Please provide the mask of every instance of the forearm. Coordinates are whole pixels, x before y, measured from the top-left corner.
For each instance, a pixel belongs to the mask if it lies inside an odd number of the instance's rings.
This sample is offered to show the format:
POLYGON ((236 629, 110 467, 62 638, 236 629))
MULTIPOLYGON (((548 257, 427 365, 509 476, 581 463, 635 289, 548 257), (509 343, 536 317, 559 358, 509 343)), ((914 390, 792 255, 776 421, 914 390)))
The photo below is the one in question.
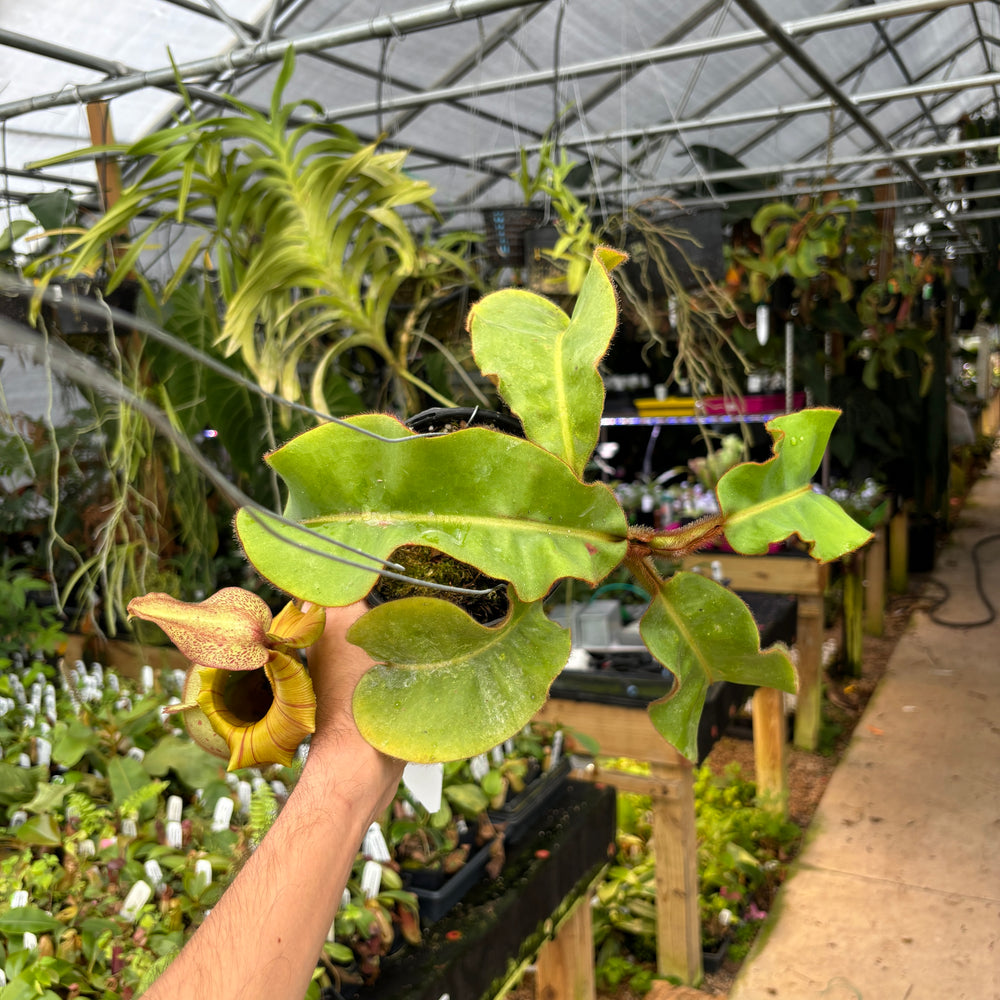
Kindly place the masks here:
POLYGON ((181 1000, 210 997, 214 1000, 302 1000, 366 829, 378 813, 395 765, 365 745, 352 744, 348 747, 316 746, 293 793, 272 828, 187 947, 145 995, 151 1000, 181 1000))

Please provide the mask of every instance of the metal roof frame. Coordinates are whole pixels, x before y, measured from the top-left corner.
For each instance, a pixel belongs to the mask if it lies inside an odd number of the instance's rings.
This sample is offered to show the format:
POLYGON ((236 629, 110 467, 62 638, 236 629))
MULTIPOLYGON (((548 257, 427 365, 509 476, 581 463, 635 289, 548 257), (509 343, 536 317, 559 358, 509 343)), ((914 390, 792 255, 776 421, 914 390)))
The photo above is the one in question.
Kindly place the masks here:
MULTIPOLYGON (((178 111, 177 75, 195 100, 195 114, 226 105, 225 92, 263 110, 276 67, 289 45, 303 55, 296 67, 296 90, 319 101, 323 121, 343 122, 367 139, 382 134, 387 145, 412 149, 410 169, 438 186, 440 207, 457 219, 517 192, 509 177, 522 148, 534 155, 546 135, 591 161, 593 184, 582 193, 617 205, 637 196, 663 195, 693 210, 714 203, 747 204, 785 191, 858 190, 875 185, 874 168, 893 167, 889 180, 916 188, 897 199, 899 207, 949 219, 958 230, 980 217, 993 193, 978 192, 974 211, 948 192, 954 177, 972 176, 975 164, 953 173, 940 165, 954 155, 990 156, 996 143, 955 141, 958 114, 1000 116, 1000 11, 983 0, 678 0, 667 13, 656 0, 458 0, 412 5, 412 0, 381 0, 374 12, 361 0, 143 0, 167 25, 183 15, 214 26, 217 52, 176 61, 126 59, 117 48, 91 45, 82 21, 79 47, 42 30, 32 36, 0 14, 0 48, 16 59, 20 52, 67 66, 64 84, 0 101, 0 135, 4 139, 3 200, 12 205, 47 187, 67 186, 85 196, 96 188, 85 169, 32 170, 9 153, 25 131, 36 148, 45 144, 42 128, 19 130, 20 122, 91 101, 110 101, 113 120, 118 101, 156 93, 164 110, 144 127, 149 131, 178 111), (706 168, 691 152, 694 140, 743 162, 740 169, 706 168), (403 43, 419 32, 427 41, 414 48, 403 43), (820 180, 836 170, 835 188, 820 180), (830 116, 829 128, 820 128, 818 115, 830 116)), ((960 234, 963 245, 977 246, 975 231, 960 234)), ((41 0, 55 9, 63 0, 41 0)))

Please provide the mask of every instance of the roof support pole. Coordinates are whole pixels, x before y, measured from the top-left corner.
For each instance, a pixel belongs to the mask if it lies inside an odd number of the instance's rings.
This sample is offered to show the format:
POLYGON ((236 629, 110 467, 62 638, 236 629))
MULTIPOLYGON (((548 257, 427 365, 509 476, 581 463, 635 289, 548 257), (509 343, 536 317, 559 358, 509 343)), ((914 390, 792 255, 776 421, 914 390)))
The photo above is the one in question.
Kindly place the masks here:
MULTIPOLYGON (((737 4, 758 27, 834 100, 877 145, 887 153, 897 154, 898 152, 889 140, 825 72, 786 33, 755 0, 734 0, 737 4)), ((953 215, 908 158, 899 157, 899 165, 928 197, 929 201, 949 218, 953 215)), ((954 221, 965 239, 974 242, 959 219, 954 221)))
POLYGON ((379 15, 364 21, 331 30, 237 48, 219 57, 125 75, 94 84, 83 85, 0 105, 0 121, 33 111, 111 97, 149 87, 174 89, 177 73, 184 79, 198 78, 244 67, 280 61, 289 47, 298 52, 311 52, 371 39, 385 38, 460 22, 534 3, 539 0, 439 0, 439 2, 391 15, 379 15))

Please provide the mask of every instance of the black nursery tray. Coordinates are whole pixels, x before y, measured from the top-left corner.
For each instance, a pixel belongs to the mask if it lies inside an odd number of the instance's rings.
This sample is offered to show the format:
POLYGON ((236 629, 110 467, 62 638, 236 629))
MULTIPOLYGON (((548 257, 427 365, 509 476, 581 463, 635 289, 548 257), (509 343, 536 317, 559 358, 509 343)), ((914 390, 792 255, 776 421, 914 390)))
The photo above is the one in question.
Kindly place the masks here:
MULTIPOLYGON (((585 670, 564 670, 555 680, 550 690, 550 697, 634 708, 642 707, 670 693, 674 684, 674 675, 641 647, 626 647, 619 650, 610 647, 594 655, 597 667, 585 670)), ((795 597, 744 591, 739 595, 747 604, 760 630, 762 649, 776 642, 793 643, 796 634, 797 604, 795 597)), ((698 744, 699 758, 704 759, 716 741, 724 734, 729 722, 753 691, 751 686, 724 682, 710 685, 699 727, 698 744)))
POLYGON ((486 1000, 493 997, 511 973, 534 955, 546 936, 546 925, 569 907, 601 872, 614 851, 616 815, 614 790, 569 780, 558 804, 538 817, 537 824, 508 856, 498 880, 482 879, 450 913, 424 931, 424 941, 418 948, 408 945, 384 959, 379 980, 358 992, 359 1000, 439 1000, 444 994, 464 1000, 486 1000))
POLYGON ((436 872, 413 873, 414 877, 405 881, 406 888, 417 896, 421 923, 425 925, 438 921, 461 901, 483 878, 490 856, 490 845, 486 844, 471 851, 466 863, 455 873, 448 875, 436 872), (424 880, 419 879, 419 875, 424 875, 424 880))
POLYGON ((517 843, 529 832, 540 814, 555 805, 564 791, 571 768, 569 758, 563 757, 555 766, 541 773, 520 792, 508 799, 503 808, 489 811, 489 819, 503 830, 505 844, 508 849, 517 843))

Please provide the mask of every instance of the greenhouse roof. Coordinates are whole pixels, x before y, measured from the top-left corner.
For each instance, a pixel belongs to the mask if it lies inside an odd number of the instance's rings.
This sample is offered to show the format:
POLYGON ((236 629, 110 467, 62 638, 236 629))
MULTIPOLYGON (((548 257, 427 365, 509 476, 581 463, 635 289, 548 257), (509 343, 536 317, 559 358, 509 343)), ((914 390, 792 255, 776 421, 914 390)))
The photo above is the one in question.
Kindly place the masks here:
POLYGON ((5 202, 14 207, 39 191, 64 186, 85 197, 97 190, 93 161, 33 170, 32 163, 90 144, 96 134, 95 102, 108 101, 108 121, 117 141, 134 142, 183 110, 176 77, 187 83, 197 113, 217 113, 223 92, 266 109, 283 55, 291 45, 298 59, 285 99, 308 98, 317 103, 323 120, 345 124, 359 135, 411 150, 407 168, 436 186, 438 205, 456 225, 467 225, 480 209, 522 200, 512 176, 521 149, 535 150, 546 136, 584 165, 582 189, 605 209, 665 197, 691 210, 717 206, 734 218, 759 199, 825 189, 865 198, 880 184, 903 220, 931 222, 957 252, 978 242, 976 220, 995 212, 999 192, 982 183, 968 196, 977 175, 995 171, 997 137, 968 139, 959 130, 964 116, 1000 119, 1000 4, 949 0, 542 0, 455 0, 417 5, 405 0, 71 0, 37 0, 6 5, 0 14, 0 131, 5 202))

